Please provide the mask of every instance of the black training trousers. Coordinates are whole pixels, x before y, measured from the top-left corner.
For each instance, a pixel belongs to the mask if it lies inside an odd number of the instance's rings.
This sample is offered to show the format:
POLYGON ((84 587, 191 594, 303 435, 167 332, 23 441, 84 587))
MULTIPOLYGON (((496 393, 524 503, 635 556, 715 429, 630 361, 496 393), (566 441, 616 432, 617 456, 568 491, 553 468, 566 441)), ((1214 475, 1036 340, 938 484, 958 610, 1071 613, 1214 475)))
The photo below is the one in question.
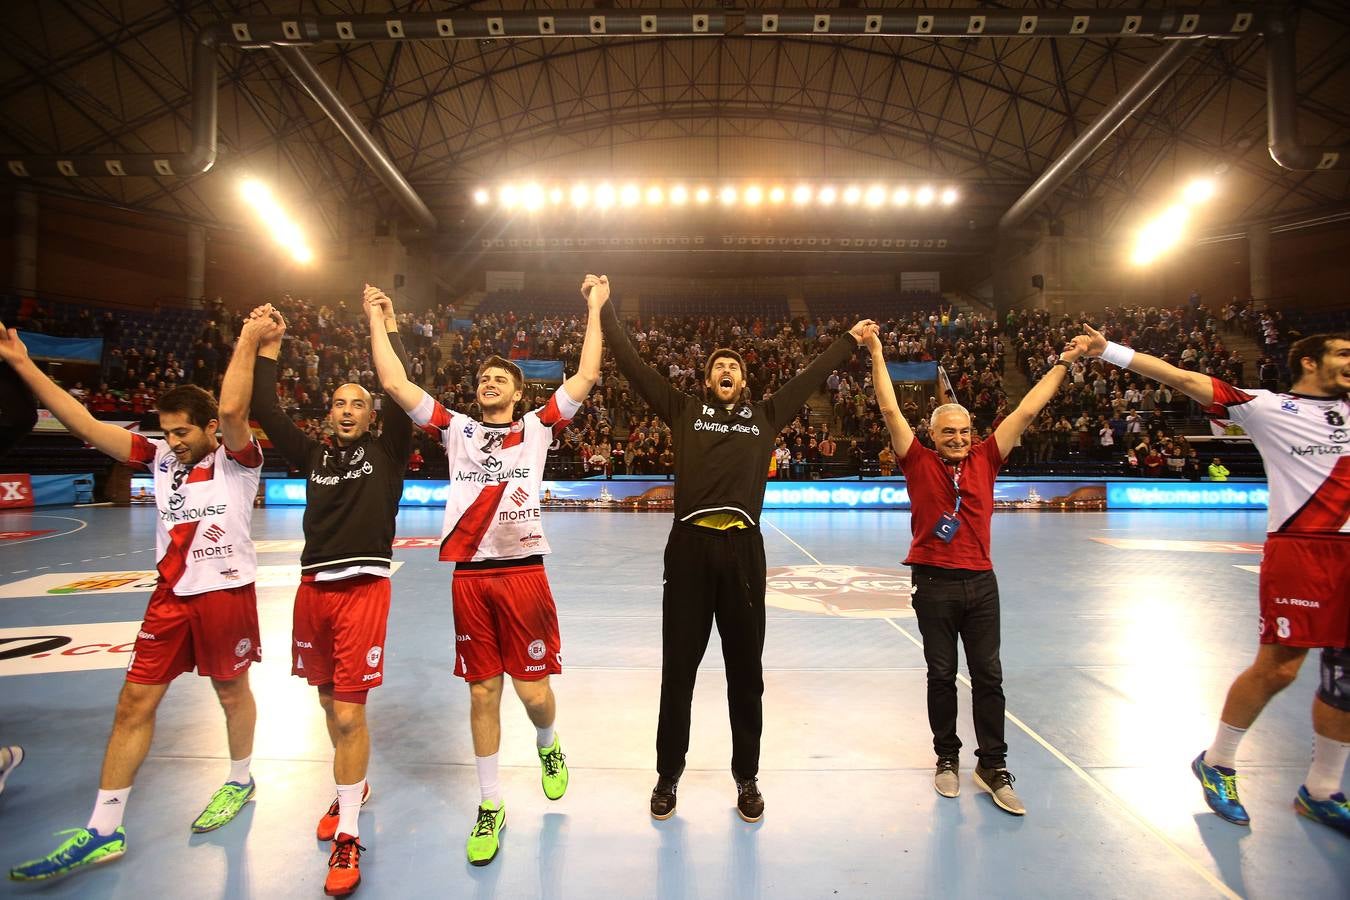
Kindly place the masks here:
POLYGON ((978 747, 976 754, 982 767, 993 769, 1005 767, 1007 749, 1004 727, 1005 704, 1000 657, 1000 611, 997 581, 993 572, 945 569, 926 565, 913 565, 911 578, 915 589, 911 600, 923 639, 924 654, 927 665, 927 706, 937 757, 956 757, 962 745, 956 731, 957 713, 956 673, 958 637, 964 646, 972 688, 973 717, 978 747))
POLYGON ((698 667, 705 653, 714 619, 718 627, 726 669, 728 705, 732 737, 732 770, 741 779, 758 775, 762 722, 762 652, 764 647, 766 567, 762 536, 757 528, 718 530, 676 522, 670 534, 664 556, 662 685, 657 740, 657 771, 664 776, 678 779, 684 768, 690 733, 691 705, 698 667))

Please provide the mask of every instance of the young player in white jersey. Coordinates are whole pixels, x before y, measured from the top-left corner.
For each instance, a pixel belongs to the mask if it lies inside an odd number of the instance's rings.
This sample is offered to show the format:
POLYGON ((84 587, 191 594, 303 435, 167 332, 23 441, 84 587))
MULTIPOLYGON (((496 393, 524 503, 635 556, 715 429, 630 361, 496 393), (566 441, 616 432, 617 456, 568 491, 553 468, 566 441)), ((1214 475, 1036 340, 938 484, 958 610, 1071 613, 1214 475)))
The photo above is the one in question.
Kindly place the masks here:
POLYGON ((154 474, 158 517, 156 547, 157 581, 136 641, 105 752, 97 801, 86 827, 75 829, 51 854, 11 868, 10 878, 24 882, 63 876, 81 867, 113 861, 127 850, 123 816, 136 772, 149 751, 157 708, 174 677, 194 669, 211 680, 225 713, 231 764, 229 776, 191 827, 194 832, 215 830, 233 819, 255 792, 250 766, 256 712, 248 680, 249 666, 261 658, 254 586, 255 557, 249 524, 263 458, 248 426, 248 388, 227 376, 219 409, 212 395, 196 386, 180 386, 165 393, 156 403, 165 438, 153 441, 93 417, 78 400, 55 384, 33 362, 15 331, 0 327, 0 355, 26 382, 43 405, 75 435, 118 461, 147 466, 154 474), (225 440, 216 440, 218 425, 225 440))
POLYGON ((1208 805, 1225 820, 1246 826, 1251 820, 1236 791, 1236 752, 1240 741, 1268 701, 1295 680, 1309 648, 1321 648, 1321 679, 1313 704, 1314 755, 1307 779, 1293 802, 1298 813, 1350 836, 1350 808, 1340 784, 1350 751, 1350 550, 1350 360, 1350 335, 1316 335, 1294 342, 1289 353, 1291 391, 1242 390, 1200 373, 1179 369, 1153 357, 1107 341, 1099 332, 1087 327, 1088 334, 1075 339, 1086 344, 1088 354, 1162 382, 1187 394, 1211 414, 1242 424, 1263 458, 1270 487, 1268 527, 1260 575, 1260 648, 1254 663, 1231 684, 1213 745, 1194 760, 1191 767, 1202 785, 1208 805))
MULTIPOLYGON (((440 560, 455 563, 452 592, 456 638, 455 672, 470 684, 471 725, 481 799, 465 850, 471 864, 486 865, 496 856, 505 816, 497 775, 503 674, 508 674, 536 730, 544 793, 551 801, 563 797, 569 776, 554 725, 556 705, 548 676, 561 673, 561 649, 556 610, 541 560, 549 551, 540 516, 540 488, 547 454, 599 378, 602 344, 599 311, 608 294, 608 285, 589 290, 587 326, 577 374, 566 380, 543 407, 515 420, 514 411, 523 394, 524 378, 518 366, 494 355, 478 371, 477 401, 482 411, 482 421, 448 410, 408 379, 382 330, 372 328, 373 355, 383 388, 427 433, 442 440, 449 461, 450 487, 443 527, 440 560)), ((392 315, 392 303, 383 294, 366 302, 371 319, 392 315)))

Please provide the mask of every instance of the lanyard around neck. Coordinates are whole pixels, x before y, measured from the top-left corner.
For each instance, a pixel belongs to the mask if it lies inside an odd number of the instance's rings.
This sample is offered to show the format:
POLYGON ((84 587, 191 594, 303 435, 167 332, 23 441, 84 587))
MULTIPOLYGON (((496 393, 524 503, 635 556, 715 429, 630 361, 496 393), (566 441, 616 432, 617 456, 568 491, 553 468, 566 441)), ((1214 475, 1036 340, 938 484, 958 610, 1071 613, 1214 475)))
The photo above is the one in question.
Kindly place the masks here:
POLYGON ((961 504, 960 486, 959 484, 962 470, 962 466, 959 462, 954 468, 952 479, 954 489, 956 496, 956 500, 953 515, 959 512, 961 504))

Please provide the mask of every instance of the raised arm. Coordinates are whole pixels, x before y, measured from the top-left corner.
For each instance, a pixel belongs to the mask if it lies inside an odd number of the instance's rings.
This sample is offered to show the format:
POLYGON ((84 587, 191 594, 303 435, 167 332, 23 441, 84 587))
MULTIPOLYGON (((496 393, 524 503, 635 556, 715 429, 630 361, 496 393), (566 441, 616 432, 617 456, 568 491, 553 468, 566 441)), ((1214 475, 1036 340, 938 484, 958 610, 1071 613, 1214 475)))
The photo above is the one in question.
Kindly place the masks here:
POLYGON ((254 378, 255 361, 260 344, 265 333, 271 338, 281 335, 281 326, 270 316, 274 309, 268 304, 257 309, 244 323, 222 382, 219 403, 219 417, 221 430, 226 448, 234 453, 243 450, 253 438, 248 419, 254 378))
POLYGON ((395 319, 392 302, 384 292, 367 284, 363 293, 363 301, 371 329, 372 357, 383 389, 405 413, 416 409, 426 395, 425 391, 408 378, 405 362, 400 359, 393 346, 387 324, 388 320, 395 319))
POLYGON ((1131 370, 1180 391, 1204 407, 1210 407, 1214 402, 1213 382, 1210 376, 1173 366, 1155 357, 1112 342, 1108 342, 1102 333, 1085 324, 1086 356, 1099 357, 1119 367, 1131 370))
POLYGON ((310 451, 316 442, 295 425, 279 406, 276 393, 277 365, 286 326, 284 318, 268 304, 255 308, 250 317, 268 316, 276 326, 259 334, 253 372, 250 411, 260 424, 274 447, 279 450, 287 461, 297 468, 307 467, 310 451))
POLYGON ((886 363, 878 329, 872 328, 865 340, 865 345, 871 354, 873 381, 879 408, 888 430, 892 447, 898 459, 904 460, 915 438, 914 432, 900 409, 886 363))
POLYGON ((829 372, 843 364, 855 351, 864 339, 868 328, 877 326, 872 320, 861 320, 851 330, 837 339, 803 370, 787 382, 765 402, 766 413, 777 432, 789 424, 810 396, 825 380, 829 372))
POLYGON ((71 433, 119 462, 127 462, 132 450, 132 436, 130 432, 118 426, 98 421, 82 403, 59 386, 37 367, 15 329, 9 328, 0 323, 0 359, 7 363, 32 391, 37 401, 62 422, 71 433))
POLYGON ((1080 336, 1067 345, 1057 361, 1051 368, 1022 399, 1018 406, 1003 419, 994 434, 1000 453, 1005 460, 1016 445, 1021 435, 1040 413, 1064 382, 1072 365, 1086 351, 1087 341, 1080 336))
MULTIPOLYGON (((618 316, 613 304, 606 301, 601 306, 601 324, 605 343, 610 347, 620 371, 643 399, 662 420, 670 425, 685 397, 670 385, 667 377, 646 364, 632 344, 618 316)), ((589 300, 589 288, 582 287, 589 300)), ((607 276, 602 276, 600 280, 607 285, 607 276)))
POLYGON ((609 286, 607 276, 597 277, 588 275, 582 286, 582 292, 587 298, 588 313, 587 324, 577 373, 565 381, 563 386, 569 397, 577 403, 583 402, 599 379, 603 346, 602 328, 600 320, 601 309, 609 297, 609 286))
MULTIPOLYGON (((394 457, 406 460, 412 449, 412 421, 407 412, 400 403, 394 402, 384 406, 381 411, 381 425, 380 440, 394 457)), ((368 314, 372 338, 372 358, 375 338, 382 334, 392 350, 406 377, 410 367, 406 351, 398 331, 398 323, 390 302, 387 309, 382 309, 383 316, 381 320, 368 314)), ((366 284, 365 289, 373 291, 383 297, 383 293, 366 284)))

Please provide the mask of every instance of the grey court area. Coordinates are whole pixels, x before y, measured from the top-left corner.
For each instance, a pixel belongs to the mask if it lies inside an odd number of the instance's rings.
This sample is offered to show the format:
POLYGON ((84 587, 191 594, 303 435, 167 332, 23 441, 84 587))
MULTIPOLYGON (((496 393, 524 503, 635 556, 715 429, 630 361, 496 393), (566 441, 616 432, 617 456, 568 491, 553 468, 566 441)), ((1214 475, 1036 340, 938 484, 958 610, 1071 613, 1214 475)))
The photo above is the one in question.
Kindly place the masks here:
MULTIPOLYGON (((467 719, 467 690, 451 670, 450 572, 430 548, 398 550, 385 683, 370 698, 372 800, 361 816, 363 897, 637 898, 1030 897, 1229 897, 1330 898, 1350 896, 1350 842, 1290 809, 1309 760, 1315 664, 1273 702, 1241 748, 1242 791, 1254 823, 1246 830, 1210 815, 1187 764, 1210 741, 1226 686, 1256 652, 1256 579, 1263 513, 999 513, 992 543, 1001 586, 1010 768, 1030 813, 1019 820, 1000 811, 968 779, 974 762, 967 689, 962 685, 963 785, 955 801, 934 794, 919 633, 907 606, 908 514, 892 512, 769 512, 764 535, 775 589, 765 652, 764 821, 748 826, 735 815, 721 657, 714 635, 696 693, 692 745, 675 818, 661 824, 649 818, 659 680, 661 553, 671 517, 658 513, 549 512, 545 524, 555 551, 548 564, 562 623, 565 672, 555 682, 572 786, 558 803, 543 797, 531 726, 512 696, 504 703, 503 784, 508 816, 500 857, 485 869, 468 866, 462 849, 478 798, 467 719)), ((321 897, 327 854, 312 829, 332 796, 331 752, 312 690, 288 675, 289 627, 300 510, 259 510, 254 521, 265 585, 258 590, 265 661, 252 674, 259 710, 254 770, 259 795, 239 819, 218 832, 193 838, 188 825, 227 770, 222 718, 207 683, 189 675, 172 686, 127 812, 128 854, 119 862, 37 890, 5 882, 0 893, 49 897, 321 897)), ((131 639, 149 591, 48 593, 104 573, 152 569, 152 509, 46 510, 0 515, 0 531, 49 531, 0 543, 0 634, 75 634, 77 639, 39 660, 0 660, 0 743, 22 743, 30 755, 0 798, 0 848, 5 868, 55 847, 54 832, 86 821, 121 673, 103 644, 131 639), (17 665, 58 669, 88 659, 104 668, 11 674, 17 665)), ((440 510, 406 510, 399 518, 400 536, 437 536, 440 510)))

